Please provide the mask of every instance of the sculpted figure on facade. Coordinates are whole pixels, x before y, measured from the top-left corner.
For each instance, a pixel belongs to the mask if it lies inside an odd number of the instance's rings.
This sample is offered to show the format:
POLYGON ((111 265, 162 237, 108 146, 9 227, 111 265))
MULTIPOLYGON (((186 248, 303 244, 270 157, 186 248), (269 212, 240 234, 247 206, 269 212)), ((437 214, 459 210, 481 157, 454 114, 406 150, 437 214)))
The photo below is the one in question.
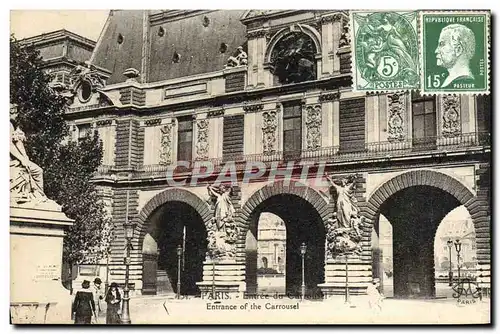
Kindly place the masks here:
POLYGON ((74 89, 81 81, 86 81, 90 82, 93 92, 95 92, 98 88, 102 88, 106 85, 104 81, 99 75, 96 67, 88 62, 86 62, 82 65, 78 65, 73 68, 69 75, 74 89))
POLYGON ((239 46, 236 51, 236 55, 232 56, 229 57, 227 63, 227 67, 234 67, 248 64, 248 56, 246 52, 244 51, 242 46, 239 46))
POLYGON ((443 123, 442 132, 443 136, 448 137, 453 137, 458 135, 461 133, 460 110, 460 96, 446 95, 442 97, 443 115, 443 123))
POLYGON ((213 218, 208 227, 208 246, 209 252, 213 258, 230 258, 236 255, 236 243, 239 231, 234 220, 235 209, 232 203, 231 196, 232 188, 224 185, 217 187, 209 185, 207 188, 211 201, 214 205, 215 209, 215 213, 213 218))
POLYGON ((51 208, 56 210, 60 210, 60 206, 53 201, 48 199, 44 193, 43 184, 43 169, 29 159, 24 146, 25 134, 16 124, 17 110, 11 106, 10 133, 10 185, 11 205, 15 206, 32 207, 42 206, 45 208, 51 208))
POLYGON ((263 138, 263 152, 269 154, 275 152, 276 148, 275 149, 276 141, 276 131, 278 126, 277 111, 267 111, 262 114, 263 116, 263 124, 262 128, 263 138))
POLYGON ((172 161, 172 124, 165 124, 161 129, 161 141, 160 164, 170 164, 172 161))
POLYGON ((327 250, 329 255, 333 257, 344 254, 356 254, 361 250, 360 243, 362 235, 361 228, 364 218, 360 216, 358 204, 354 192, 356 185, 356 181, 359 176, 355 174, 335 180, 331 177, 327 175, 326 177, 331 186, 330 191, 335 199, 335 213, 333 218, 327 221, 327 250))
POLYGON ((307 149, 315 149, 321 147, 321 129, 322 121, 321 108, 320 104, 315 106, 308 106, 306 109, 306 113, 307 145, 307 149))

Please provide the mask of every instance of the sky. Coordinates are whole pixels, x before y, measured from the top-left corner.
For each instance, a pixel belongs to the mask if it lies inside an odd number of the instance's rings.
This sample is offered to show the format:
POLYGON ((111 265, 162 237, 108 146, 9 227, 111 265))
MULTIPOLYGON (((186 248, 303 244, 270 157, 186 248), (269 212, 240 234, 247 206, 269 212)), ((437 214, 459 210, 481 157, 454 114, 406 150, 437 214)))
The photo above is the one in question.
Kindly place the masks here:
POLYGON ((108 16, 109 10, 12 10, 10 13, 10 29, 17 39, 21 39, 61 29, 65 29, 90 39, 97 41, 108 16))

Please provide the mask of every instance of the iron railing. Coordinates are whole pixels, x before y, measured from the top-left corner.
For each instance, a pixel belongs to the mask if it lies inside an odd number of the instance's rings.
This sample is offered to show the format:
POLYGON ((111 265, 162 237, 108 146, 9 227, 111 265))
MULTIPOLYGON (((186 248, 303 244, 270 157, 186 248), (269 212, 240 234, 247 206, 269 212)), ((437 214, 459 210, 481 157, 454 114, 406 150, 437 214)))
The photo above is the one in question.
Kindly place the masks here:
MULTIPOLYGON (((196 165, 201 166, 200 172, 206 172, 204 165, 219 173, 228 162, 235 163, 236 170, 240 171, 246 168, 249 162, 261 162, 268 166, 272 164, 285 164, 289 162, 318 163, 316 162, 337 163, 370 159, 389 159, 410 156, 420 156, 432 154, 444 154, 461 151, 485 148, 490 147, 490 133, 473 132, 452 136, 430 137, 423 139, 409 139, 366 143, 361 145, 357 144, 349 146, 343 145, 310 149, 292 152, 277 151, 257 154, 226 156, 222 158, 200 159, 184 163, 190 167, 183 166, 159 164, 138 166, 134 168, 134 173, 145 176, 164 175, 168 170, 175 174, 190 173, 196 165)), ((114 166, 100 166, 98 172, 99 176, 111 172, 114 166)))

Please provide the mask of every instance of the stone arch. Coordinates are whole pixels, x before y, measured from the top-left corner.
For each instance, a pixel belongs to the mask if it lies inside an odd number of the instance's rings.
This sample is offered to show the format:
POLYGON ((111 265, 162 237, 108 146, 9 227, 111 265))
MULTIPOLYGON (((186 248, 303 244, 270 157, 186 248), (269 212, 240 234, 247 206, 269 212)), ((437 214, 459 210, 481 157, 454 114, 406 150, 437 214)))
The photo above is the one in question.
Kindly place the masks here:
POLYGON ((268 184, 255 191, 242 206, 238 219, 243 228, 241 232, 245 237, 249 227, 249 218, 257 206, 273 196, 283 194, 295 195, 303 199, 314 207, 323 221, 323 222, 330 218, 332 213, 329 205, 329 201, 322 196, 320 192, 296 180, 291 180, 287 185, 282 179, 268 184))
POLYGON ((206 226, 212 217, 213 213, 210 205, 197 195, 187 190, 180 188, 169 188, 156 195, 151 199, 148 202, 142 209, 135 219, 137 225, 137 229, 140 231, 139 236, 139 249, 142 249, 143 243, 147 230, 147 220, 153 212, 164 204, 171 201, 181 202, 190 205, 200 216, 206 226))
POLYGON ((321 37, 318 31, 312 27, 308 25, 304 24, 295 24, 280 30, 271 38, 266 49, 265 58, 265 63, 269 63, 271 60, 271 55, 273 50, 276 45, 283 37, 292 32, 300 31, 305 34, 311 38, 315 46, 316 50, 316 54, 321 54, 322 50, 321 43, 321 37))
POLYGON ((466 207, 470 214, 473 221, 478 217, 475 213, 474 209, 475 197, 471 190, 461 182, 455 178, 447 174, 437 171, 423 169, 425 170, 414 170, 402 173, 381 184, 370 196, 362 212, 372 225, 379 213, 383 203, 398 191, 414 186, 428 186, 440 189, 457 199, 457 201, 466 207))

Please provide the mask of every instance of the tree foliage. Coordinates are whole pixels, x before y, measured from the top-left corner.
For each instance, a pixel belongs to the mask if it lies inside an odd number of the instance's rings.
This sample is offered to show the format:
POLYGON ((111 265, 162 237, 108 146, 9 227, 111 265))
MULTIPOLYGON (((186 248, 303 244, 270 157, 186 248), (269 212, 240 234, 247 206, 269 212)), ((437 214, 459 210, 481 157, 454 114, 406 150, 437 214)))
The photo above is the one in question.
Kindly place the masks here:
POLYGON ((57 202, 68 217, 75 220, 74 224, 68 231, 64 241, 63 257, 65 262, 70 263, 91 262, 99 259, 108 250, 111 233, 111 221, 106 212, 104 203, 100 199, 97 187, 90 181, 102 158, 102 144, 96 132, 76 142, 67 140, 70 129, 64 119, 66 100, 50 88, 51 76, 43 71, 43 62, 39 52, 31 46, 22 46, 11 36, 10 45, 10 102, 17 105, 18 115, 16 121, 27 137, 25 144, 29 158, 44 170, 44 191, 47 197, 57 202))

